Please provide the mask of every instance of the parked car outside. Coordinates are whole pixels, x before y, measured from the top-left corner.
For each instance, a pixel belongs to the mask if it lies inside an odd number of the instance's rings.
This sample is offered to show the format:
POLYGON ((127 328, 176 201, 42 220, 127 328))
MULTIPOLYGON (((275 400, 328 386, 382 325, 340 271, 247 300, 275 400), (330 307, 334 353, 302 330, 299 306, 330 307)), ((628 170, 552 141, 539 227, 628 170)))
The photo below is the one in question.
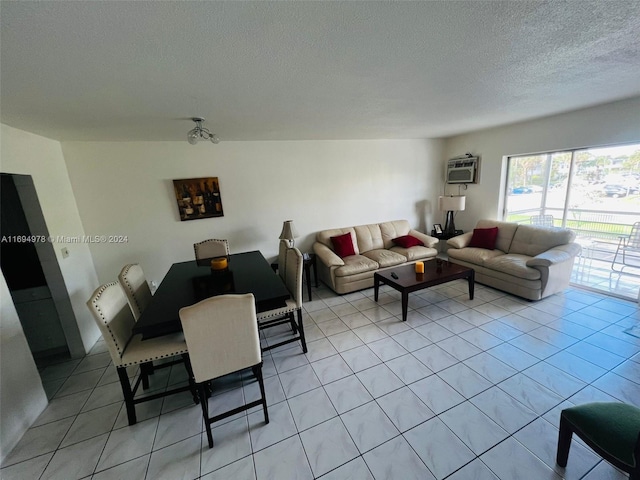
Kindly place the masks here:
POLYGON ((611 184, 606 184, 603 188, 603 192, 606 196, 615 198, 627 196, 631 189, 627 186, 611 184))
POLYGON ((512 192, 514 194, 528 194, 533 193, 533 190, 529 187, 524 186, 520 186, 515 188, 514 188, 512 192))

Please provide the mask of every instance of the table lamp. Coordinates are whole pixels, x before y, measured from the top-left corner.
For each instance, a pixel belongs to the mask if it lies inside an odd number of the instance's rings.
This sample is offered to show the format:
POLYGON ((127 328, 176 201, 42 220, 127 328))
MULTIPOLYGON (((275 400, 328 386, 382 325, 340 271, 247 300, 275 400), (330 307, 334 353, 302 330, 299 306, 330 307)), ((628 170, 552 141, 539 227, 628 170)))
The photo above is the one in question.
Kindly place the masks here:
POLYGON ((462 195, 456 196, 439 196, 439 210, 446 211, 446 222, 443 234, 455 236, 454 212, 459 211, 464 211, 465 208, 466 196, 462 195))
POLYGON ((294 239, 298 237, 299 235, 294 225, 292 220, 288 220, 283 223, 283 228, 281 233, 279 239, 287 241, 289 248, 294 248, 294 239))

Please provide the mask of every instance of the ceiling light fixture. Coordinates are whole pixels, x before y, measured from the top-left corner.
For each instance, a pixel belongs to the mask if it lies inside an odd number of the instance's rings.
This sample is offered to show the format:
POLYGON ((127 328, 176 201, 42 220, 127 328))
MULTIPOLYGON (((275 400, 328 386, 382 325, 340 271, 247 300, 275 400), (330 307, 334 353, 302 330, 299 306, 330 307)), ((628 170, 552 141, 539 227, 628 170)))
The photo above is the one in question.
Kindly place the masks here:
POLYGON ((197 144, 200 139, 209 140, 216 145, 220 141, 217 135, 211 132, 206 128, 201 125, 205 119, 201 117, 193 117, 192 119, 196 124, 195 128, 194 128, 188 132, 187 137, 188 142, 193 145, 197 144))

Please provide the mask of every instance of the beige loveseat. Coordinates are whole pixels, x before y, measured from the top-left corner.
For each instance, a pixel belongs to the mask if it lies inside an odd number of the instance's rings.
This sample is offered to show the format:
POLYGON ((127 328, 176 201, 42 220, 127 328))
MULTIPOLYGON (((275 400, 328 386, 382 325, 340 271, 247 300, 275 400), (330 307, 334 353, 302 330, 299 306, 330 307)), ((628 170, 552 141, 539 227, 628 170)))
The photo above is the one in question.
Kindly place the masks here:
POLYGON ((469 246, 474 232, 469 232, 448 240, 448 255, 451 262, 474 268, 476 281, 530 300, 537 300, 561 291, 568 287, 575 258, 581 251, 580 244, 574 243, 575 233, 569 229, 545 227, 488 220, 480 220, 475 227, 479 229, 498 227, 498 234, 494 250, 469 246))
POLYGON ((406 263, 411 263, 436 256, 438 252, 434 247, 438 243, 438 239, 412 229, 406 219, 381 223, 326 230, 317 233, 313 249, 317 256, 316 268, 322 281, 332 288, 336 293, 343 294, 373 286, 373 275, 378 269, 390 267, 406 263), (339 236, 351 232, 355 254, 342 258, 335 253, 331 237, 339 236), (406 235, 410 235, 420 240, 425 246, 413 246, 406 248, 395 245, 392 240, 406 235))

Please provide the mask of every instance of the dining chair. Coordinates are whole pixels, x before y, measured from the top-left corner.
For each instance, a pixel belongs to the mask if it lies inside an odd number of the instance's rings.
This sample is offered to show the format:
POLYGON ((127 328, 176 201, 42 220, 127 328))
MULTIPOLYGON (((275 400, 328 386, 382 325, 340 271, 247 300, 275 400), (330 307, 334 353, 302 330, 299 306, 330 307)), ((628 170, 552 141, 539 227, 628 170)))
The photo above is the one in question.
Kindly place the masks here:
POLYGON ((125 265, 118 276, 118 280, 125 293, 134 317, 136 322, 151 300, 152 294, 142 268, 139 264, 129 264, 125 265))
POLYGON ((278 273, 283 282, 286 284, 286 252, 289 248, 288 241, 284 240, 279 240, 279 249, 278 258, 277 262, 271 263, 271 266, 274 272, 278 273))
POLYGON ((560 416, 560 420, 556 462, 561 467, 566 467, 573 433, 577 435, 584 443, 605 460, 621 470, 630 474, 629 480, 640 480, 640 409, 632 405, 615 402, 594 402, 563 409, 560 416))
POLYGON ((196 261, 200 264, 208 264, 211 259, 219 257, 229 257, 230 253, 227 239, 209 239, 194 244, 194 248, 196 261))
POLYGON ((202 412, 208 438, 209 448, 213 447, 211 424, 220 420, 262 404, 266 424, 269 420, 262 371, 262 360, 256 316, 255 300, 253 294, 237 294, 220 295, 203 300, 196 304, 180 309, 179 314, 185 338, 189 351, 188 357, 200 395, 202 412), (247 369, 251 368, 258 382, 261 395, 259 399, 212 417, 209 416, 208 383, 217 378, 247 369))
POLYGON ((132 335, 132 328, 136 322, 123 290, 116 281, 99 287, 87 302, 89 308, 102 334, 119 377, 126 407, 129 425, 137 423, 135 405, 180 392, 191 391, 195 403, 199 402, 187 355, 187 346, 182 333, 171 334, 149 339, 143 341, 141 335, 132 335), (143 384, 143 390, 148 388, 148 371, 142 367, 157 360, 164 361, 153 368, 166 368, 181 363, 185 364, 189 384, 161 392, 136 398, 135 396, 141 383, 143 384), (132 388, 127 369, 132 366, 140 366, 140 372, 132 388), (165 361, 167 359, 178 356, 182 358, 171 361, 165 361))
POLYGON ((302 301, 303 257, 300 251, 296 248, 287 248, 285 255, 285 284, 293 299, 286 299, 286 306, 272 310, 259 313, 257 317, 259 330, 261 330, 289 323, 295 336, 272 345, 263 347, 263 351, 267 351, 292 342, 300 341, 302 346, 303 352, 307 354, 307 347, 304 332, 302 317, 302 301), (295 318, 297 314, 297 323, 295 318))

